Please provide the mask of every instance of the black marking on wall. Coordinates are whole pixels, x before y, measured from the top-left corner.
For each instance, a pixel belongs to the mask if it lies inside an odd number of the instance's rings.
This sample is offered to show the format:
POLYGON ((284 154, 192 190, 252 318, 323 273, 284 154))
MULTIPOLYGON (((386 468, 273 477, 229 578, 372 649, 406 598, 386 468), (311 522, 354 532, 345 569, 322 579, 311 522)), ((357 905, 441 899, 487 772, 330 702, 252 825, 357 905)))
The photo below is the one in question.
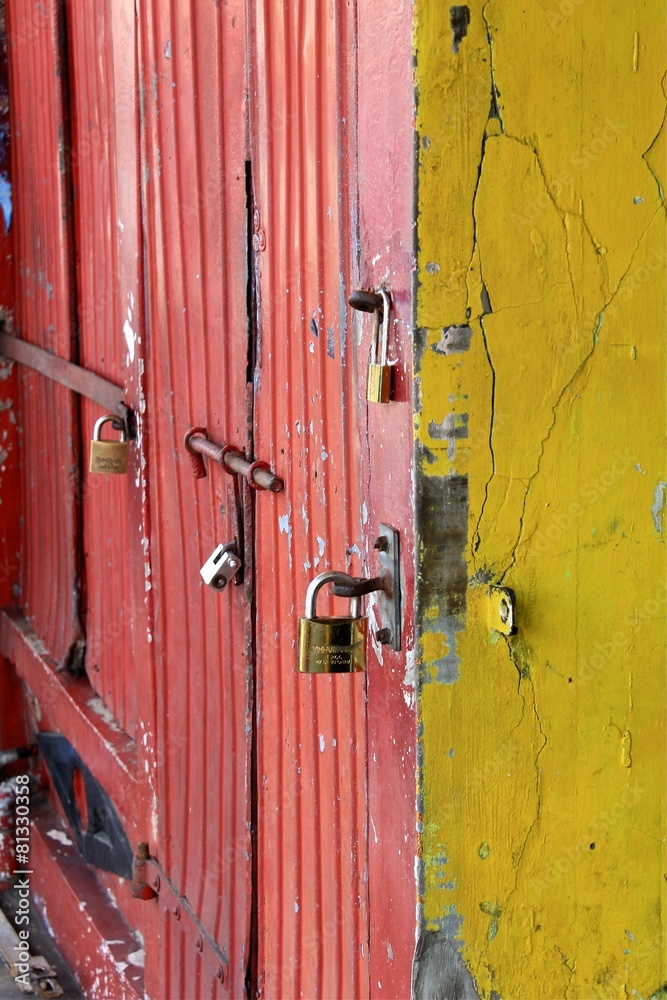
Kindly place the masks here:
POLYGON ((426 610, 438 606, 441 616, 463 616, 466 610, 467 570, 464 554, 467 541, 468 511, 469 500, 468 489, 468 477, 460 475, 438 476, 421 475, 417 494, 417 522, 421 551, 420 580, 419 586, 420 606, 426 610))
POLYGON ((479 996, 472 976, 466 967, 462 957, 454 942, 448 937, 444 929, 433 931, 422 931, 417 944, 413 966, 413 1000, 479 1000, 479 996))
POLYGON ((465 413, 459 413, 449 412, 441 423, 430 421, 428 430, 431 440, 438 440, 447 441, 447 454, 450 462, 454 462, 456 451, 456 440, 469 437, 468 424, 469 415, 465 413))
POLYGON ((453 33, 452 44, 452 50, 456 55, 459 51, 459 46, 461 41, 467 34, 467 29, 470 22, 470 10, 468 6, 463 5, 450 7, 450 24, 453 33))

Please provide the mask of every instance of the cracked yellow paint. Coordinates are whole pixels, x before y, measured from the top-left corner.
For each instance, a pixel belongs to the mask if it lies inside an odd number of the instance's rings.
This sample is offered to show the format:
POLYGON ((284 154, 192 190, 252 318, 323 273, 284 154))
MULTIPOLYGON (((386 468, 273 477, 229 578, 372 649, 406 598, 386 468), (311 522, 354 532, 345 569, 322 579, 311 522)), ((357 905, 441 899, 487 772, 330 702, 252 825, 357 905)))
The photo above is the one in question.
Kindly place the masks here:
POLYGON ((547 0, 471 2, 467 33, 453 53, 449 5, 416 0, 415 29, 418 147, 417 441, 421 680, 422 930, 415 968, 415 996, 459 983, 460 995, 510 999, 651 997, 667 983, 665 813, 665 615, 667 608, 665 520, 666 229, 666 14, 663 0, 547 0), (489 630, 486 596, 489 583, 511 587, 516 593, 518 634, 510 638, 489 630))

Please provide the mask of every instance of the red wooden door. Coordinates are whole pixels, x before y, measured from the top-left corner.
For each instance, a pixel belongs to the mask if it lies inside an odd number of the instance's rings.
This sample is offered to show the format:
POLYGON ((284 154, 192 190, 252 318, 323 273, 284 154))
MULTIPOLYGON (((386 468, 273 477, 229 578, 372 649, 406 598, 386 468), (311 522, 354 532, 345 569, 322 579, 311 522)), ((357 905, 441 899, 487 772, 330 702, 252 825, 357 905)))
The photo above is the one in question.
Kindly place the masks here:
POLYGON ((68 934, 63 943, 91 995, 207 996, 332 997, 408 994, 414 908, 414 712, 409 668, 412 637, 411 389, 405 342, 410 320, 411 240, 410 10, 386 14, 382 6, 284 4, 275 0, 178 3, 95 0, 85 5, 49 0, 30 18, 11 0, 16 171, 27 178, 16 211, 19 280, 18 333, 121 386, 137 423, 127 477, 94 477, 86 472, 88 440, 100 407, 35 374, 23 378, 24 582, 21 618, 3 615, 0 642, 37 699, 40 729, 62 733, 110 798, 134 852, 148 843, 146 877, 155 897, 132 899, 126 879, 100 871, 96 877, 116 898, 123 944, 81 957, 72 943, 77 908, 52 876, 65 855, 40 834, 41 894, 68 934), (398 653, 377 644, 378 611, 370 598, 369 676, 309 677, 296 673, 296 626, 310 579, 327 568, 374 576, 373 542, 381 520, 395 524, 402 541, 403 639, 398 653), (396 361, 394 402, 375 407, 364 400, 371 323, 354 318, 346 299, 354 288, 384 285, 395 303, 390 354, 396 361), (182 439, 193 426, 205 427, 211 439, 267 463, 286 482, 283 494, 256 492, 208 459, 208 477, 196 480, 182 439), (198 570, 218 543, 236 541, 244 560, 243 584, 218 593, 202 583, 198 570), (371 136, 375 118, 392 137, 391 156, 371 136), (144 979, 131 959, 144 939, 144 979), (86 671, 74 680, 54 669, 68 664, 86 671), (388 33, 393 45, 378 49, 368 39, 388 33), (36 572, 38 550, 56 576, 36 572), (43 462, 47 443, 57 463, 43 462))
MULTIPOLYGON (((412 156, 410 7, 406 4, 388 12, 385 4, 306 4, 265 0, 254 6, 250 114, 254 180, 259 341, 255 377, 255 449, 285 476, 286 488, 275 506, 258 505, 256 537, 257 651, 257 807, 258 987, 265 997, 409 996, 415 898, 414 703, 412 604, 413 513, 411 508, 412 402, 410 351, 412 156), (379 569, 373 544, 382 521, 396 526, 402 542, 403 637, 397 653, 374 640, 381 623, 374 598, 369 601, 368 675, 309 676, 296 674, 296 619, 303 614, 306 586, 315 575, 329 568, 372 577, 379 569), (372 322, 355 317, 346 300, 355 288, 376 289, 384 284, 394 301, 389 354, 395 362, 393 402, 380 405, 366 402, 366 378, 372 322)), ((336 607, 323 599, 317 611, 336 607)))
MULTIPOLYGON (((90 995, 210 996, 241 996, 249 962, 251 886, 250 776, 252 664, 248 655, 252 585, 251 520, 245 519, 246 584, 221 595, 204 587, 198 570, 217 542, 235 540, 244 549, 233 478, 218 468, 196 481, 182 440, 190 425, 206 426, 212 438, 248 449, 247 213, 244 124, 244 3, 168 8, 105 1, 81 5, 51 1, 28 13, 23 4, 9 4, 9 30, 18 199, 15 216, 18 250, 17 335, 119 385, 136 424, 127 477, 92 476, 87 471, 88 441, 101 407, 37 373, 22 369, 21 426, 23 433, 22 617, 4 619, 2 646, 37 698, 37 728, 64 736, 86 772, 106 791, 133 852, 145 841, 151 854, 149 875, 158 899, 136 901, 126 878, 100 870, 96 876, 117 901, 116 932, 102 933, 100 912, 89 947, 79 948, 77 930, 88 931, 84 897, 79 917, 63 884, 62 852, 50 848, 47 828, 40 837, 39 889, 55 926, 67 928, 64 947, 90 995), (137 961, 145 942, 144 979, 137 961)), ((75 802, 82 829, 90 824, 88 788, 75 802)))

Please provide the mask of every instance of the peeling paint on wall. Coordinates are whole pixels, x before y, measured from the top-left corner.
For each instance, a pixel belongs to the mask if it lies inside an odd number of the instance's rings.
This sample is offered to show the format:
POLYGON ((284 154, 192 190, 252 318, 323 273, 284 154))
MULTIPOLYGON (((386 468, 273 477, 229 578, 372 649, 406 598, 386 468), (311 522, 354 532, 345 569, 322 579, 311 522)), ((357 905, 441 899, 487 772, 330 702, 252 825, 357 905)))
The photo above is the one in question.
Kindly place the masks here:
POLYGON ((419 645, 415 669, 419 716, 420 922, 413 980, 416 996, 649 998, 664 979, 664 892, 665 733, 664 436, 667 310, 664 191, 667 180, 665 9, 657 0, 635 8, 614 0, 603 8, 588 3, 512 5, 478 0, 451 52, 454 23, 449 10, 421 1, 416 6, 418 206, 415 339, 419 645), (503 636, 488 626, 488 584, 508 586, 516 593, 517 636, 503 636))

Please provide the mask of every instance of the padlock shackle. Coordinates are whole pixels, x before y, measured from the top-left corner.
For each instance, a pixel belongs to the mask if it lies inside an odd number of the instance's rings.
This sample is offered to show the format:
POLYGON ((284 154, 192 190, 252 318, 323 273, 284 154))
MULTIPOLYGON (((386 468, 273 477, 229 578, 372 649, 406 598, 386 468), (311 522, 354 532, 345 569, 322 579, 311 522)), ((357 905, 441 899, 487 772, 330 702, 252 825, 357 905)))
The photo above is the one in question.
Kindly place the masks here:
POLYGON ((110 414, 106 414, 95 421, 93 433, 93 441, 102 441, 101 432, 105 423, 110 422, 115 430, 120 431, 120 439, 121 443, 126 442, 127 438, 125 425, 122 419, 116 415, 110 414))
POLYGON ((387 366, 387 356, 391 300, 388 292, 382 287, 377 291, 382 299, 382 306, 374 309, 374 322, 371 352, 371 362, 383 366, 387 366))
MULTIPOLYGON (((312 620, 316 617, 315 611, 317 595, 321 588, 329 584, 336 584, 342 586, 349 586, 354 585, 355 581, 353 577, 343 572, 330 570, 320 574, 311 581, 306 592, 305 611, 305 617, 312 620)), ((361 600, 358 596, 351 599, 350 617, 359 619, 361 612, 361 600)))

